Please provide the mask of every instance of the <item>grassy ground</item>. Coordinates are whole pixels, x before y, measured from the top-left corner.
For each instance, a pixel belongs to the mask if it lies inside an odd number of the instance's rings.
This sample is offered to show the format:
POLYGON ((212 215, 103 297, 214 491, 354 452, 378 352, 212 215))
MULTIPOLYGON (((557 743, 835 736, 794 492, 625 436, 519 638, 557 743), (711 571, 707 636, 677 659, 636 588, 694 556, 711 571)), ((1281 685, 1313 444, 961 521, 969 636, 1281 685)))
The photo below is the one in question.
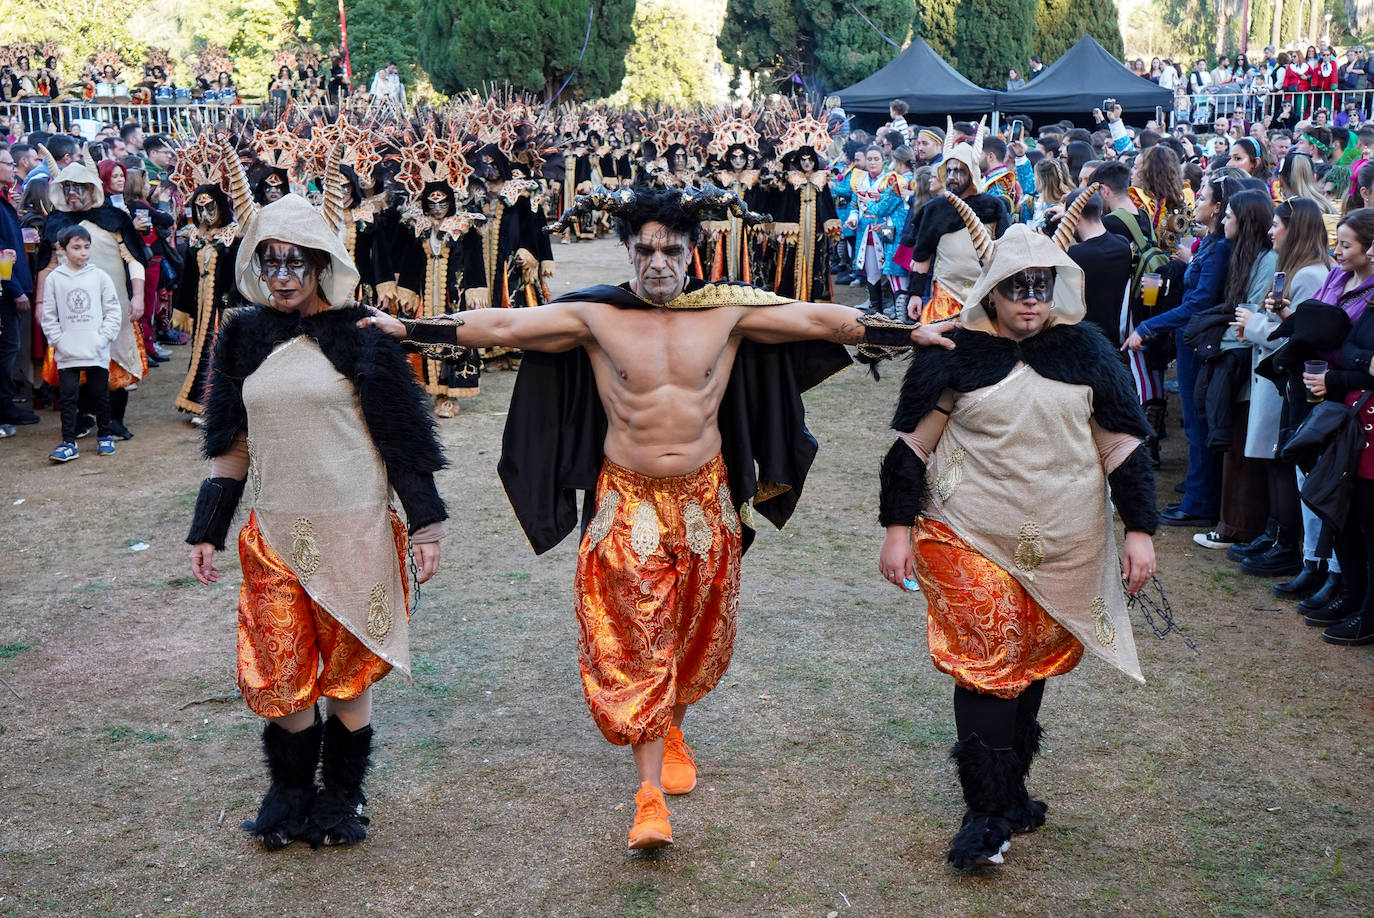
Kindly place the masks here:
MULTIPOLYGON (((1047 826, 1014 842, 1003 868, 982 876, 955 876, 940 860, 962 810, 946 751, 953 740, 949 680, 931 669, 925 649, 923 600, 897 592, 877 576, 876 473, 898 380, 847 371, 807 396, 812 428, 823 446, 798 513, 785 532, 763 531, 745 566, 737 649, 731 673, 686 722, 702 773, 697 791, 671 802, 677 845, 655 856, 624 851, 635 783, 627 751, 606 744, 590 722, 579 691, 570 593, 575 547, 570 541, 541 559, 531 554, 500 492, 494 470, 513 373, 493 373, 442 434, 454 466, 439 477, 453 517, 442 566, 413 619, 414 683, 393 675, 377 688, 378 744, 369 789, 372 835, 356 850, 260 852, 240 830, 266 786, 257 748, 260 724, 234 695, 236 558, 221 555, 222 583, 204 588, 189 578, 182 541, 203 467, 195 458, 196 433, 169 408, 183 355, 133 394, 129 424, 139 434, 113 457, 50 467, 44 457, 58 437, 55 414, 0 444, 1 675, 22 698, 0 689, 0 915, 121 915, 822 916, 1003 915, 1293 916, 1374 914, 1370 685, 1374 653, 1323 645, 1287 604, 1176 529, 1158 538, 1161 574, 1200 655, 1136 626, 1147 686, 1141 687, 1091 660, 1051 684, 1044 707, 1048 747, 1032 773, 1033 791, 1051 804, 1047 826)), ((603 243, 558 248, 561 287, 625 275, 623 252, 603 243)), ((1181 434, 1174 432, 1161 478, 1161 503, 1182 471, 1181 434)))

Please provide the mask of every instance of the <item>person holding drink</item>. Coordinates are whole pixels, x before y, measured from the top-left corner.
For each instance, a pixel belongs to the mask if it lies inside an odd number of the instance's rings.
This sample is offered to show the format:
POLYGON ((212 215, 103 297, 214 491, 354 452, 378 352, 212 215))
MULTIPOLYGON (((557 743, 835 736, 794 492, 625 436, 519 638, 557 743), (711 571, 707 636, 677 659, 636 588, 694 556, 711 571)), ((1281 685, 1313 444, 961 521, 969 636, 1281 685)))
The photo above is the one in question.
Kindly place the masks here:
MULTIPOLYGON (((1342 308, 1353 324, 1340 349, 1318 356, 1328 364, 1323 371, 1316 359, 1305 364, 1302 381, 1311 398, 1337 400, 1353 407, 1374 385, 1369 363, 1374 355, 1374 312, 1368 308, 1374 296, 1374 263, 1369 250, 1374 244, 1374 208, 1362 208, 1349 212, 1338 225, 1336 253, 1337 265, 1315 297, 1319 301, 1342 308)), ((1357 421, 1364 430, 1365 442, 1360 452, 1348 521, 1335 538, 1335 553, 1340 565, 1339 584, 1331 600, 1319 608, 1305 608, 1307 624, 1324 627, 1323 640, 1338 645, 1374 644, 1374 500, 1374 406, 1365 405, 1357 421)))

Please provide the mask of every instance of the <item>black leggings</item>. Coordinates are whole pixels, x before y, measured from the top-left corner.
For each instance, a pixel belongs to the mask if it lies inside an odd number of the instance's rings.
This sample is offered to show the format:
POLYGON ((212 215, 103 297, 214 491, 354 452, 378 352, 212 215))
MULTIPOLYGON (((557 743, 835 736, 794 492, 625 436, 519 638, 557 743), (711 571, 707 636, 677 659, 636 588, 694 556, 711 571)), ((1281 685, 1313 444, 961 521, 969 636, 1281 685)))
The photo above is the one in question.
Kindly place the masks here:
POLYGON ((1008 748, 1012 746, 1017 721, 1027 722, 1036 719, 1043 699, 1045 680, 1034 680, 1020 696, 1010 699, 978 692, 956 686, 954 693, 955 716, 958 739, 962 742, 976 735, 990 748, 1008 748))
POLYGON ((1366 615, 1374 614, 1374 480, 1358 478, 1354 482, 1353 496, 1344 527, 1335 539, 1335 552, 1341 568, 1344 588, 1349 598, 1348 608, 1351 612, 1362 610, 1366 615))

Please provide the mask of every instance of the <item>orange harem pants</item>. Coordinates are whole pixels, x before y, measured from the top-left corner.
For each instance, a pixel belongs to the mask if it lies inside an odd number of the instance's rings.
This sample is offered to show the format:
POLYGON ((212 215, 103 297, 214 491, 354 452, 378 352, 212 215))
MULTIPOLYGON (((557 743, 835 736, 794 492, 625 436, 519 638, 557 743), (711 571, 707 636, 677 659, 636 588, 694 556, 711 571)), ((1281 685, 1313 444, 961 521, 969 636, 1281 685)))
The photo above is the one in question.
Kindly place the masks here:
POLYGON ((580 544, 575 581, 575 603, 579 626, 579 655, 584 694, 596 725, 611 743, 638 744, 667 736, 675 704, 693 704, 715 687, 730 663, 736 629, 741 555, 740 521, 731 499, 724 460, 718 456, 686 476, 653 479, 606 461, 596 484, 597 513, 580 544))
POLYGON ((1082 644, 1029 595, 1021 584, 1001 567, 987 559, 944 524, 920 517, 912 530, 912 549, 917 573, 928 604, 928 647, 935 668, 954 677, 956 684, 969 690, 1011 699, 1018 696, 1034 681, 1069 672, 1079 663, 1084 651, 1082 644))
MULTIPOLYGON (((253 513, 239 535, 239 551, 243 576, 239 605, 238 632, 238 683, 248 707, 259 716, 282 717, 314 706, 320 695, 344 701, 355 699, 392 669, 310 597, 290 567, 269 547, 253 513)), ((392 530, 407 598, 409 589, 406 561, 408 538, 406 528, 396 513, 391 511, 392 530)))

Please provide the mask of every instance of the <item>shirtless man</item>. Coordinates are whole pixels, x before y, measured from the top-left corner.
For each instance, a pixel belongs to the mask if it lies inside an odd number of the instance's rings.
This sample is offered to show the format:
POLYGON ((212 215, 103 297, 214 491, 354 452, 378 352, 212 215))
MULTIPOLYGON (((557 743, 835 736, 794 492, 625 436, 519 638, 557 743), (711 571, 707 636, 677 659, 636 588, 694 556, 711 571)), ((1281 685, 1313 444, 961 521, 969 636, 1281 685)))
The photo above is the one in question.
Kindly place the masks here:
MULTIPOLYGON (((529 352, 585 351, 607 424, 595 494, 597 511, 581 539, 575 585, 583 689, 593 718, 609 741, 631 745, 640 782, 629 848, 653 848, 673 842, 663 793, 686 794, 696 783, 696 766, 680 729, 687 707, 712 689, 728 667, 734 637, 742 546, 749 539, 740 522, 752 526, 748 498, 762 504, 773 486, 762 458, 756 491, 753 469, 728 468, 722 454, 735 455, 717 422, 733 379, 735 359, 766 359, 754 346, 822 339, 830 362, 817 378, 786 380, 796 404, 763 406, 773 415, 800 408, 799 390, 850 363, 840 344, 953 344, 941 335, 953 325, 882 327, 849 306, 789 301, 749 286, 688 281, 687 268, 700 230, 699 219, 683 210, 681 191, 641 191, 617 213, 635 279, 623 287, 592 287, 533 310, 472 310, 441 325, 399 321, 379 312, 365 320, 422 348, 453 346, 522 348, 529 352)), ((515 509, 538 552, 552 545, 572 524, 544 543, 534 537, 512 485, 523 491, 529 472, 523 467, 511 476, 512 430, 523 378, 513 394, 502 472, 515 509)), ((541 426, 530 452, 556 453, 557 421, 541 426)), ((797 480, 778 483, 799 490, 815 446, 807 434, 797 480)), ((550 385, 543 402, 568 397, 566 387, 550 385)), ((520 373, 531 372, 541 355, 528 352, 520 373)))

